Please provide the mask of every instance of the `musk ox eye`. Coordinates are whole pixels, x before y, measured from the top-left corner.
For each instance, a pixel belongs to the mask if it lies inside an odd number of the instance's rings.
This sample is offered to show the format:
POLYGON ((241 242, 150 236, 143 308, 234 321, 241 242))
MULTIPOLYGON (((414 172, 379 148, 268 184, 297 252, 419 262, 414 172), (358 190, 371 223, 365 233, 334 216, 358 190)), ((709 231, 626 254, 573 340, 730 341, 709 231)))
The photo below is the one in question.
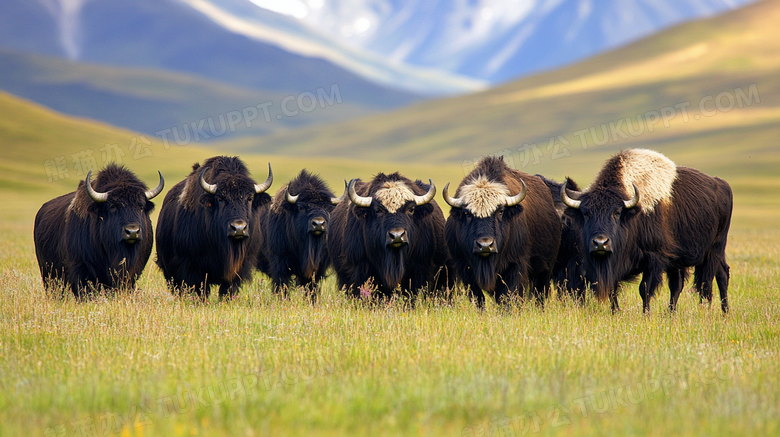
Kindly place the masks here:
POLYGON ((306 210, 305 206, 301 205, 298 206, 298 211, 302 213, 304 213, 306 210))
POLYGON ((415 210, 415 205, 411 205, 407 208, 407 212, 410 214, 413 214, 415 210))
POLYGON ((117 207, 115 205, 111 205, 109 209, 111 213, 115 213, 117 211, 117 207))

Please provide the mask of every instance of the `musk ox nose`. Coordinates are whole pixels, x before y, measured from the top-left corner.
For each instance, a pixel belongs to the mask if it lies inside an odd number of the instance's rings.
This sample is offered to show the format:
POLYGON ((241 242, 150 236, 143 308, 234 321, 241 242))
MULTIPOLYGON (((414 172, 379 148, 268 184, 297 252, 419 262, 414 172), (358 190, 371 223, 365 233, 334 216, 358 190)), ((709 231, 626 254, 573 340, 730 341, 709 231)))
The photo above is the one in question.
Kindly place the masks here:
POLYGON ((490 254, 497 253, 495 242, 494 238, 490 237, 481 237, 475 240, 473 252, 482 256, 489 256, 490 254))
POLYGON ((597 254, 602 255, 608 254, 612 252, 611 243, 609 237, 601 234, 593 238, 591 242, 591 246, 590 251, 597 254))
POLYGON ((408 244, 408 240, 407 235, 405 229, 401 228, 392 228, 387 234, 386 245, 395 248, 408 244))
POLYGON ((246 221, 238 219, 230 222, 229 226, 229 230, 228 237, 236 239, 241 239, 248 236, 248 225, 246 221))
POLYGON ((315 235, 320 235, 326 231, 326 222, 324 218, 319 216, 311 219, 309 231, 310 232, 315 235))
POLYGON ((134 224, 127 225, 124 229, 123 236, 123 240, 129 243, 134 243, 141 238, 141 229, 140 225, 133 223, 134 224))

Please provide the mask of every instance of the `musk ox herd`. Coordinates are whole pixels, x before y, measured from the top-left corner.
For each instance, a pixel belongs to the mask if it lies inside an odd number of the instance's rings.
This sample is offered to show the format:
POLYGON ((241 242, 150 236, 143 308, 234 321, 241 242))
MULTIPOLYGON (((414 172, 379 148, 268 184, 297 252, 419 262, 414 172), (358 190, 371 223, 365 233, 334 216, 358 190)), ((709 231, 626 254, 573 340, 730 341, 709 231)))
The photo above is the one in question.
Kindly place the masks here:
MULTIPOLYGON (((388 297, 398 293, 413 298, 420 293, 440 293, 460 283, 477 306, 483 307, 486 293, 500 304, 514 297, 532 299, 542 305, 556 287, 557 293, 583 303, 589 290, 600 300, 609 300, 613 312, 619 311, 618 292, 622 283, 639 278, 639 291, 646 313, 666 274, 670 295, 669 310, 673 312, 691 268, 701 301, 712 302, 713 280, 718 284, 722 312, 728 312, 729 267, 725 255, 733 203, 731 187, 723 180, 674 163, 659 152, 628 148, 607 160, 590 185, 582 189, 568 177, 563 183, 511 169, 500 157, 486 157, 451 191, 447 183, 441 196, 450 208, 447 218, 435 198, 437 189, 433 182, 412 181, 399 173, 379 173, 370 180, 351 179, 339 196, 319 177, 304 170, 271 196, 267 192, 274 180, 270 163, 266 181, 257 184, 240 158, 220 156, 193 165, 191 173, 165 194, 156 228, 156 261, 173 293, 208 298, 212 284, 218 286, 220 298, 234 297, 256 268, 270 277, 274 292, 285 296, 289 286, 301 287, 314 299, 320 283, 331 267, 342 290, 355 297, 369 290, 373 296, 388 297)), ((34 233, 36 255, 46 289, 68 288, 79 299, 103 290, 132 289, 153 252, 152 199, 163 191, 164 179, 160 173, 158 186, 151 190, 128 169, 110 164, 92 178, 91 171, 75 191, 46 202, 36 214, 34 233)))

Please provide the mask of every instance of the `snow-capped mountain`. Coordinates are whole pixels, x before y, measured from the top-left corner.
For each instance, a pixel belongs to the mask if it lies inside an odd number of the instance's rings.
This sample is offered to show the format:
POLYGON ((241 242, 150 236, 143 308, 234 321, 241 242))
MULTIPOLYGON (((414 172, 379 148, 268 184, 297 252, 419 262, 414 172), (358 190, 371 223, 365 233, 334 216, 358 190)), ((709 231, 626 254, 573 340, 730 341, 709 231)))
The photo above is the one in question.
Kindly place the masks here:
MULTIPOLYGON (((284 89, 311 83, 347 81, 340 68, 374 83, 424 94, 451 94, 482 89, 490 84, 566 64, 632 41, 679 22, 708 16, 747 4, 755 0, 5 0, 0 3, 0 45, 20 50, 65 56, 71 59, 155 67, 190 72, 243 86, 284 89)), ((361 95, 371 96, 371 87, 361 84, 361 95)))
MULTIPOLYGON (((683 21, 709 16, 750 3, 755 0, 181 0, 215 20, 234 26, 232 30, 311 55, 319 55, 370 77, 383 67, 423 67, 479 81, 497 82, 572 62, 627 43, 683 21), (376 62, 377 54, 384 65, 365 68, 365 62, 376 62), (230 23, 229 15, 242 24, 230 23)), ((393 76, 378 79, 396 81, 393 76)))

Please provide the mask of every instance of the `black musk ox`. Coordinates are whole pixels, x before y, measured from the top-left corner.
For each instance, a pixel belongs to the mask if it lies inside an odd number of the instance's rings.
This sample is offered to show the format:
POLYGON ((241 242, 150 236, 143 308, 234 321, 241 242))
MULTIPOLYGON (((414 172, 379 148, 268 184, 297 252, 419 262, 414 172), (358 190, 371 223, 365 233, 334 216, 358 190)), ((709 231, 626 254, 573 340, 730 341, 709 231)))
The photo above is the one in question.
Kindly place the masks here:
POLYGON ((418 180, 414 182, 398 173, 388 175, 380 173, 369 182, 364 182, 357 179, 350 181, 348 188, 348 201, 340 202, 331 213, 331 228, 328 240, 328 249, 340 287, 351 287, 354 294, 359 292, 353 288, 363 285, 371 279, 381 296, 387 297, 398 287, 413 297, 423 288, 439 289, 452 284, 452 278, 447 269, 449 258, 444 237, 444 213, 433 199, 436 189, 431 180, 429 185, 418 180))
POLYGON ((203 299, 209 297, 211 285, 219 285, 219 298, 235 296, 241 284, 251 278, 252 271, 255 267, 262 240, 258 227, 259 210, 267 207, 271 197, 264 192, 271 186, 273 176, 270 164, 268 179, 262 184, 256 184, 243 162, 237 157, 218 156, 207 159, 202 166, 194 163, 192 172, 168 192, 164 200, 157 225, 157 263, 173 291, 179 293, 185 289, 192 290, 203 299))
POLYGON ((579 221, 572 217, 576 212, 569 210, 561 199, 560 191, 564 185, 571 190, 578 191, 580 187, 568 177, 562 184, 538 174, 536 176, 542 179, 548 187, 552 196, 556 210, 561 220, 561 241, 552 273, 553 280, 558 291, 558 297, 561 298, 566 295, 573 298, 580 303, 584 303, 586 292, 586 283, 583 262, 583 252, 581 248, 582 232, 579 221))
POLYGON ((466 176, 460 184, 453 198, 449 196, 447 185, 443 192, 444 200, 452 207, 446 223, 446 236, 449 249, 458 276, 469 289, 478 306, 483 306, 485 297, 480 290, 494 294, 496 301, 501 303, 509 293, 518 293, 524 297, 525 284, 530 284, 533 296, 542 303, 549 295, 551 274, 558 250, 561 230, 560 220, 554 208, 550 191, 540 178, 508 168, 502 157, 488 157, 479 162, 473 171, 466 176))
POLYGON ((75 191, 46 202, 35 216, 34 239, 37 259, 45 286, 51 288, 54 282, 61 281, 68 285, 76 298, 83 297, 93 290, 104 288, 115 289, 134 288, 137 277, 141 274, 151 254, 153 243, 152 225, 149 216, 155 205, 150 201, 162 191, 165 181, 159 172, 159 185, 152 191, 130 171, 114 164, 110 164, 97 174, 93 185, 90 171, 75 191))
POLYGON ((694 282, 701 299, 711 302, 713 277, 718 283, 722 311, 728 312, 729 267, 726 261, 725 252, 733 202, 732 192, 728 183, 716 177, 708 176, 694 169, 676 165, 660 153, 641 149, 629 149, 617 154, 607 161, 591 185, 583 191, 562 190, 561 199, 576 214, 572 216, 581 223, 581 245, 585 248, 584 263, 586 277, 600 299, 609 297, 613 311, 619 311, 617 292, 619 283, 642 275, 639 289, 644 311, 649 311, 651 299, 662 282, 662 274, 666 272, 670 290, 670 311, 674 311, 690 267, 694 267, 694 282))
POLYGON ((341 197, 336 197, 321 178, 303 169, 297 177, 278 190, 269 208, 263 209, 260 214, 261 231, 263 235, 263 242, 258 259, 258 269, 267 275, 272 279, 274 290, 285 292, 293 276, 296 280, 296 285, 308 287, 322 279, 331 262, 326 248, 332 209, 346 197, 346 190, 341 197))

